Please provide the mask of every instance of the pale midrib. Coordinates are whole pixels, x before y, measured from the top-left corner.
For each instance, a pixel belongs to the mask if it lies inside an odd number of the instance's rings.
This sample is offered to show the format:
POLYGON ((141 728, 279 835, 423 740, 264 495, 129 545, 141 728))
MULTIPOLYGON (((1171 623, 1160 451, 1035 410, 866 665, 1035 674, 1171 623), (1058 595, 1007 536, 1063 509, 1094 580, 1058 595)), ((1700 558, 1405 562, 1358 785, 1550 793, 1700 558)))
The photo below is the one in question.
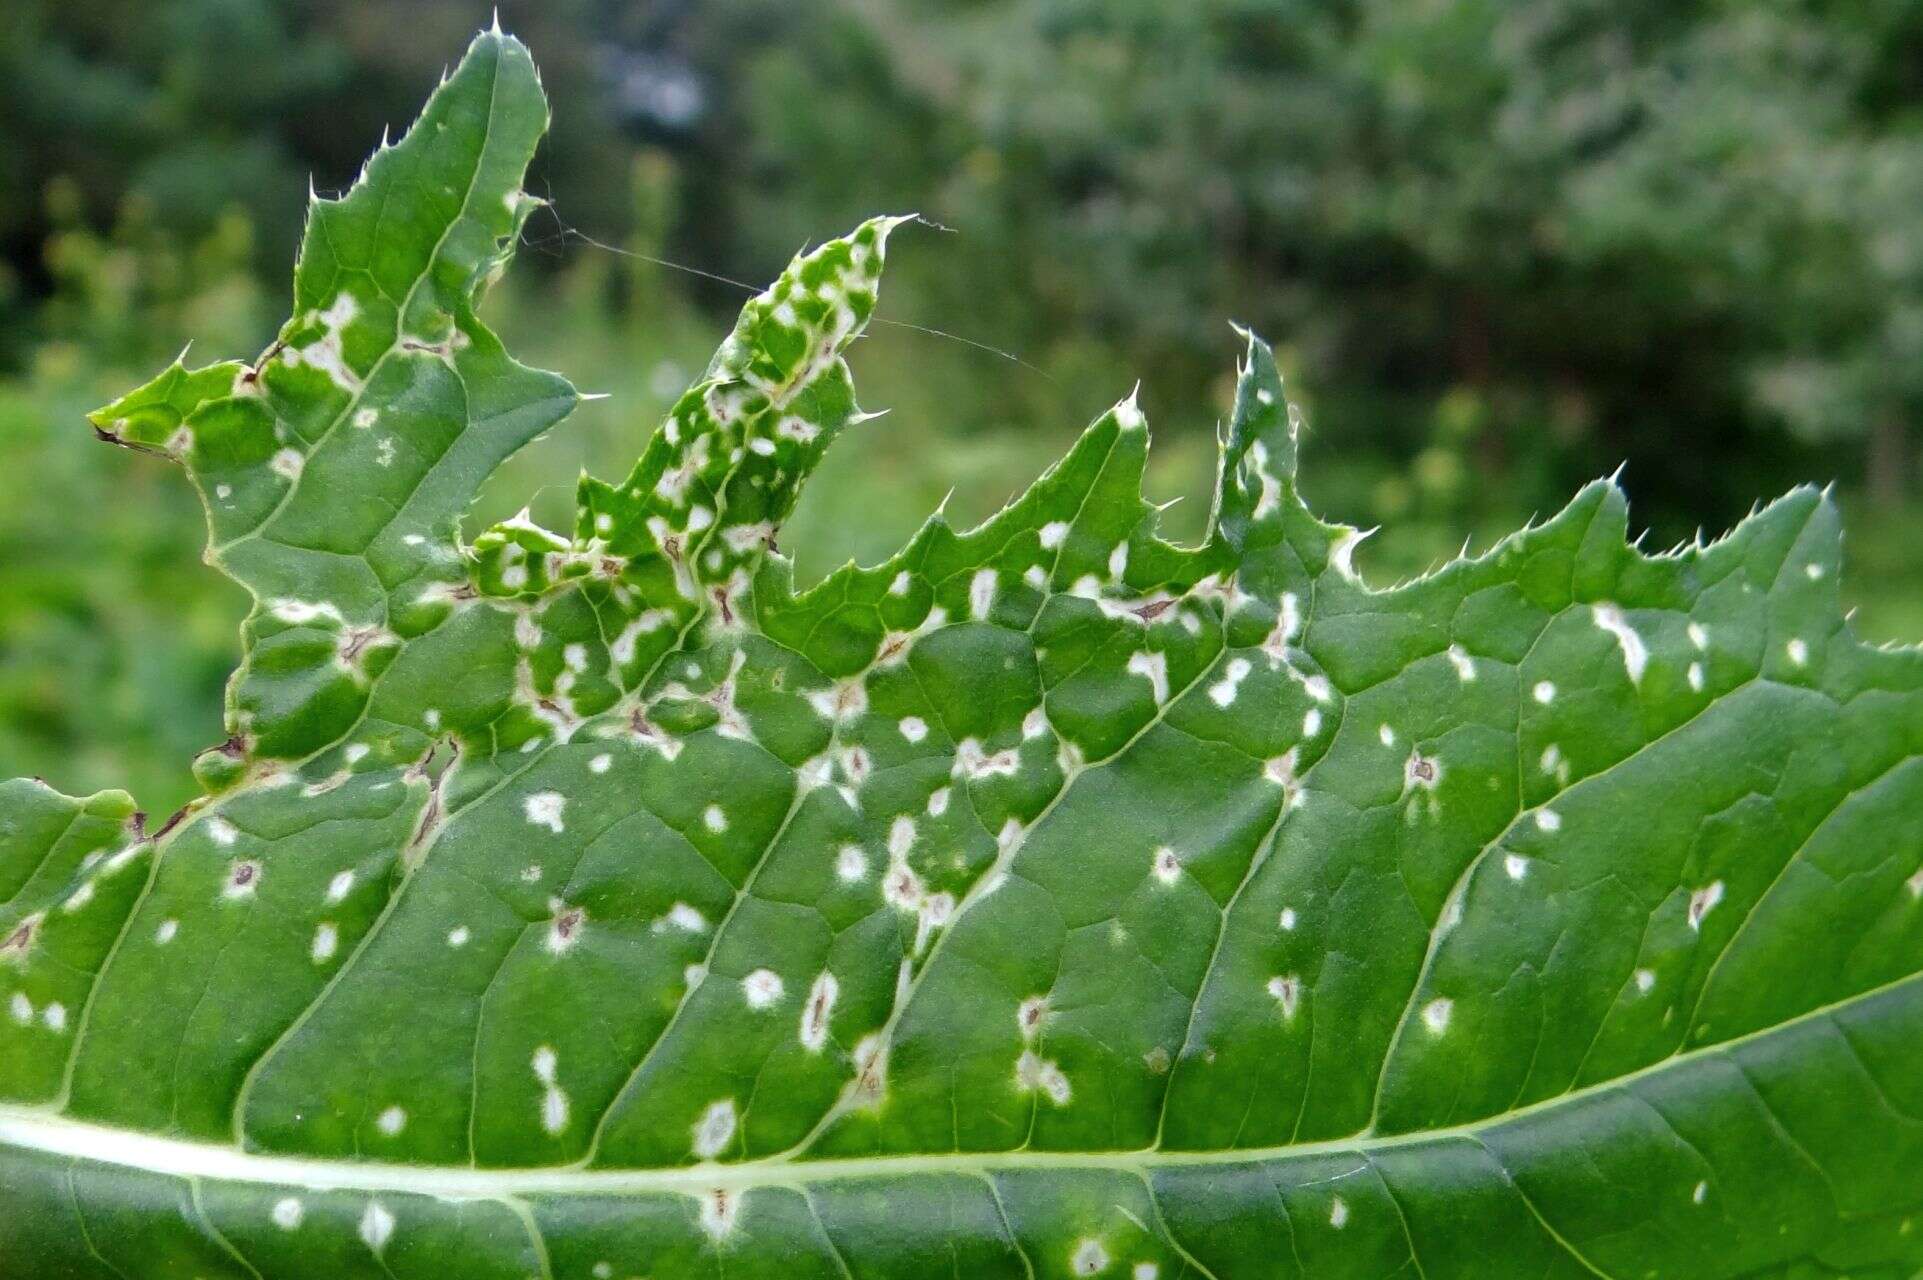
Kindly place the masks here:
POLYGON ((1006 1172, 1115 1172, 1137 1177, 1164 1170, 1288 1161, 1343 1154, 1365 1157, 1381 1152, 1464 1139, 1629 1086, 1646 1077, 1680 1071, 1860 1003, 1923 982, 1923 974, 1912 974, 1751 1033, 1654 1063, 1636 1072, 1473 1122, 1388 1136, 1354 1137, 1267 1147, 1196 1151, 1150 1149, 1096 1152, 988 1151, 794 1161, 780 1155, 741 1162, 664 1169, 468 1168, 320 1159, 252 1153, 229 1146, 165 1137, 66 1118, 47 1110, 0 1104, 0 1150, 11 1148, 167 1176, 324 1191, 414 1194, 450 1199, 504 1199, 528 1195, 659 1193, 701 1196, 718 1189, 789 1187, 856 1179, 944 1175, 973 1177, 1006 1172))

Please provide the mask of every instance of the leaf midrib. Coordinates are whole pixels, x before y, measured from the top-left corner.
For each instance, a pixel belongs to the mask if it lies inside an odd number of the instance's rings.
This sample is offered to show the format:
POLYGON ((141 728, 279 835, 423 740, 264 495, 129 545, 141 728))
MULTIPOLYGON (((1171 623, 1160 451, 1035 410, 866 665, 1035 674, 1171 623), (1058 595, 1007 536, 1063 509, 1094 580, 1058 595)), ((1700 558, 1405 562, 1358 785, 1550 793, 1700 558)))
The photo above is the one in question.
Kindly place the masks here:
POLYGON ((1909 988, 1923 988, 1923 973, 1908 975, 1743 1036, 1674 1055, 1623 1076, 1488 1117, 1450 1127, 1262 1147, 1211 1150, 1047 1151, 992 1151, 802 1159, 783 1154, 738 1162, 668 1168, 594 1169, 578 1165, 484 1168, 341 1160, 250 1152, 231 1146, 168 1137, 66 1118, 48 1109, 0 1103, 0 1147, 111 1165, 165 1176, 329 1190, 416 1194, 456 1199, 492 1199, 527 1194, 679 1193, 693 1196, 724 1188, 789 1187, 853 1179, 949 1174, 963 1176, 1022 1171, 1114 1171, 1141 1177, 1160 1169, 1244 1165, 1346 1154, 1367 1158, 1378 1152, 1461 1140, 1476 1141, 1481 1133, 1626 1088, 1645 1078, 1685 1070, 1856 1005, 1909 988))

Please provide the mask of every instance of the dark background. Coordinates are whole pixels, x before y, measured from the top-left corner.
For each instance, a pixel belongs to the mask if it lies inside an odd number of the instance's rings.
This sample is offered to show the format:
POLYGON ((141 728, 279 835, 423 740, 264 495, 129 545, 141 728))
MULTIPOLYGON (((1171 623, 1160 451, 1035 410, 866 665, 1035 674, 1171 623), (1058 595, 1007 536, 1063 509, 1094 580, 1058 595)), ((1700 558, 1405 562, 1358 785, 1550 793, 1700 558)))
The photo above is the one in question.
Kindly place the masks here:
MULTIPOLYGON (((953 513, 978 518, 1003 502, 1138 377, 1156 439, 1155 496, 1185 496, 1169 521, 1192 535, 1206 518, 1214 424, 1226 406, 1240 320, 1273 340, 1311 424, 1305 488, 1326 515, 1384 528, 1359 560, 1382 583, 1513 528, 1619 464, 1650 550, 1727 525, 1793 483, 1835 481, 1852 529, 1846 586, 1871 639, 1923 638, 1923 4, 1905 0, 971 0, 544 1, 501 5, 501 22, 531 44, 555 105, 555 127, 530 186, 552 199, 489 313, 519 355, 610 394, 507 468, 474 515, 498 519, 535 492, 535 515, 563 528, 577 469, 623 473, 666 403, 706 362, 742 292, 634 253, 759 284, 797 251, 878 212, 918 210, 941 227, 899 232, 877 325, 853 358, 866 406, 894 411, 834 454, 785 538, 808 578, 845 557, 880 558, 953 487, 953 513)), ((193 338, 199 360, 253 355, 279 326, 307 189, 342 189, 386 128, 401 129, 489 11, 457 0, 11 0, 0 33, 0 776, 36 772, 70 791, 123 783, 159 812, 185 797, 190 754, 220 737, 219 701, 245 597, 197 561, 203 527, 187 485, 167 466, 93 444, 79 414, 144 379, 193 338)))

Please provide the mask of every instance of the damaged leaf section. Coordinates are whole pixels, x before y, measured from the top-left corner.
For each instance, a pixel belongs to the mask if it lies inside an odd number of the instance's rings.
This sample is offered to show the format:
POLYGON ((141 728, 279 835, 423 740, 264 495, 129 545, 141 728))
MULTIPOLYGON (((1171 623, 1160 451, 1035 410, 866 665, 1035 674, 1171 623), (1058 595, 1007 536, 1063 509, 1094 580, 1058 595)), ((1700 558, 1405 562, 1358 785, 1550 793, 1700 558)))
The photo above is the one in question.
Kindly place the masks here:
MULTIPOLYGON (((298 759, 365 727, 367 745, 385 760, 414 758, 425 748, 424 725, 365 723, 371 693, 405 642, 437 626, 470 577, 456 547, 456 524, 481 483, 502 459, 565 415, 577 398, 564 380, 515 363, 474 312, 487 282, 506 265, 524 220, 539 203, 519 187, 548 115, 527 50, 509 39, 484 39, 435 93, 419 122, 399 141, 376 152, 349 193, 313 202, 294 281, 295 314, 261 357, 190 370, 177 363, 144 387, 90 415, 98 432, 119 442, 165 453, 182 464, 204 500, 209 526, 208 560, 251 591, 256 605, 245 627, 242 665, 229 689, 228 723, 252 760, 298 759)), ((224 786, 245 772, 226 760, 207 759, 202 781, 224 786)))

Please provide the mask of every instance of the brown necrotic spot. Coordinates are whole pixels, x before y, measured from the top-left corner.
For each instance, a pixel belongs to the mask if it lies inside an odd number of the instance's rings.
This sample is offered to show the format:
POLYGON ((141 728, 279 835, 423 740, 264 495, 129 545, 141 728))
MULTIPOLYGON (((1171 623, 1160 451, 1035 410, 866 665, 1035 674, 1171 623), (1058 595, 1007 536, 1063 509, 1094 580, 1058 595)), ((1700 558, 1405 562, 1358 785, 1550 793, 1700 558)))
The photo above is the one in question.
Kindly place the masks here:
POLYGON ((257 383, 263 369, 283 352, 287 344, 285 339, 277 338, 269 347, 265 349, 252 365, 247 367, 241 375, 241 381, 250 386, 257 383))
POLYGON ((381 635, 380 627, 352 628, 344 634, 340 650, 342 661, 349 663, 354 662, 369 645, 381 635))
POLYGON ((25 954, 31 946, 39 919, 38 914, 25 918, 0 940, 0 959, 13 959, 25 954))
POLYGON ((252 860, 240 860, 231 864, 223 890, 223 896, 232 899, 250 898, 257 890, 262 874, 261 864, 252 860))
POLYGON ((899 864, 889 872, 884 891, 897 905, 905 908, 917 905, 920 901, 922 887, 919 879, 912 870, 904 864, 899 864))
POLYGON ((849 782, 858 787, 866 781, 871 769, 871 760, 864 748, 854 747, 844 753, 842 760, 843 771, 849 782))
POLYGON ((153 838, 158 840, 166 836, 188 816, 191 806, 183 805, 171 814, 154 833, 153 838))
POLYGON ((706 1193, 701 1202, 700 1219, 703 1230, 713 1239, 719 1240, 732 1233, 740 1208, 740 1200, 736 1193, 726 1188, 716 1188, 706 1193))
POLYGON ((1301 995, 1301 981, 1296 975, 1290 974, 1271 978, 1268 982, 1266 988, 1271 997, 1280 1005, 1284 1018, 1292 1018, 1297 1008, 1301 995))
POLYGON ((830 1013, 837 993, 838 985, 832 974, 825 972, 816 979, 805 1006, 800 1029, 800 1038, 803 1045, 811 1051, 819 1050, 826 1041, 830 1013))
POLYGON ((550 950, 557 953, 567 950, 577 941, 585 922, 585 913, 582 908, 574 906, 563 906, 557 903, 557 910, 550 923, 548 945, 550 950))
POLYGON ((886 1044, 879 1032, 862 1039, 855 1047, 852 1056, 855 1073, 848 1087, 851 1101, 859 1105, 871 1105, 881 1098, 885 1089, 887 1062, 886 1044))

